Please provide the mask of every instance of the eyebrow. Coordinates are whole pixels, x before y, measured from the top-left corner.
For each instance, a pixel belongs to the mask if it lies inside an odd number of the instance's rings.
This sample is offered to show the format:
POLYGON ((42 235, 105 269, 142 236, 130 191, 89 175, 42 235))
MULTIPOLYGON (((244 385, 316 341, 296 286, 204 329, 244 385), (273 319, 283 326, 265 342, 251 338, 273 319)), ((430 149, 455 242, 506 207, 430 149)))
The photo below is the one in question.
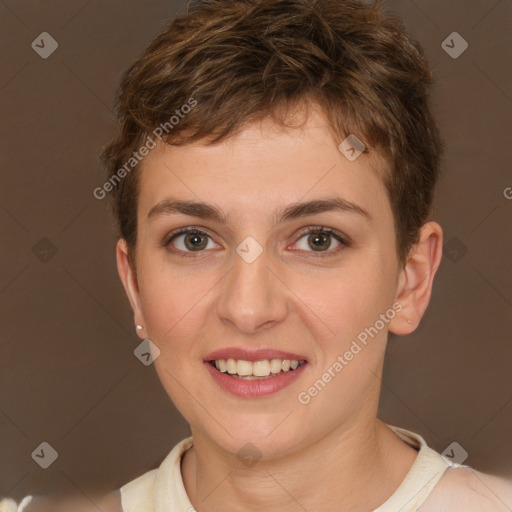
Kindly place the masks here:
MULTIPOLYGON (((318 199, 305 202, 292 203, 284 208, 278 209, 273 212, 273 218, 274 226, 280 223, 290 220, 312 215, 331 211, 335 211, 359 214, 371 221, 373 219, 366 210, 355 204, 339 197, 329 197, 331 198, 318 199)), ((158 203, 152 207, 147 216, 150 220, 161 215, 182 214, 216 221, 223 224, 227 224, 227 216, 224 212, 213 205, 205 202, 201 202, 168 198, 158 203)))

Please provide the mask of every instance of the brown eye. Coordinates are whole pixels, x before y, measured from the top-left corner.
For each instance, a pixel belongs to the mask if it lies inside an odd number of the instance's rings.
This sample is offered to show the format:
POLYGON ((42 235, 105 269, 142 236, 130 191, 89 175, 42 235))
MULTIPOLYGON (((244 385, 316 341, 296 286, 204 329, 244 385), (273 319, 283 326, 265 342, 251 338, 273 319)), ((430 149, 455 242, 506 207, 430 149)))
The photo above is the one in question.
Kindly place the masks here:
POLYGON ((203 231, 196 229, 191 228, 187 229, 183 229, 175 233, 165 242, 164 246, 171 246, 173 250, 184 252, 200 252, 205 249, 210 248, 207 243, 212 239, 209 235, 203 231))
POLYGON ((333 255, 350 245, 348 239, 336 231, 330 228, 318 227, 310 228, 302 232, 296 245, 297 249, 306 252, 319 253, 314 256, 323 256, 325 255, 320 253, 326 253, 325 256, 333 255), (333 240, 336 245, 332 248, 333 240), (304 242, 300 241, 304 238, 304 242))
POLYGON ((204 249, 207 245, 207 237, 200 233, 194 232, 184 234, 184 243, 187 249, 194 251, 195 250, 200 250, 204 249))
POLYGON ((331 242, 331 235, 326 233, 310 233, 307 238, 309 247, 316 251, 317 250, 325 250, 330 248, 331 242))

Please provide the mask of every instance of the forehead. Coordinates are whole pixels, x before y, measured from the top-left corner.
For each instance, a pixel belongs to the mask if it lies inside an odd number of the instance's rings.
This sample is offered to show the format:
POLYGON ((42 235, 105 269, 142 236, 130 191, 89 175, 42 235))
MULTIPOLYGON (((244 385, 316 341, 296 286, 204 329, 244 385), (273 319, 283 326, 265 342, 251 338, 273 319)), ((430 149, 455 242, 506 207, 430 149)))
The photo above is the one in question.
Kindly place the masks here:
POLYGON ((241 215, 242 211, 260 214, 284 205, 334 194, 359 205, 367 211, 389 209, 389 203, 383 181, 385 162, 381 156, 374 152, 364 153, 352 162, 338 148, 339 142, 335 141, 324 117, 317 112, 313 112, 304 124, 298 128, 286 129, 268 120, 250 125, 237 134, 212 146, 197 143, 180 146, 172 146, 160 143, 143 160, 140 179, 139 214, 146 216, 153 207, 169 195, 189 200, 212 202, 241 215))

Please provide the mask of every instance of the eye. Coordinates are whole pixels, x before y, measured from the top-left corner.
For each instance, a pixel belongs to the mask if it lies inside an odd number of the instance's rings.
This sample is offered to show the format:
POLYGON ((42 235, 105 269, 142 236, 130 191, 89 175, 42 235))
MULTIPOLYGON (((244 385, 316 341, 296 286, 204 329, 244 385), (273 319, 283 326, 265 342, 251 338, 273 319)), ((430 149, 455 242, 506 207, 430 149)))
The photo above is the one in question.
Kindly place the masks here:
POLYGON ((191 226, 172 232, 165 241, 163 245, 173 252, 201 252, 206 249, 214 248, 209 244, 209 240, 214 246, 216 245, 208 234, 204 231, 196 227, 191 226))
MULTIPOLYGON (((298 250, 313 253, 315 257, 324 257, 333 255, 351 245, 350 240, 342 234, 331 228, 320 226, 309 227, 299 233, 299 238, 296 244, 298 250), (338 245, 332 250, 333 238, 338 245), (304 242, 300 241, 304 238, 304 242)), ((192 252, 199 253, 207 249, 218 247, 209 234, 199 227, 193 226, 189 226, 172 232, 166 238, 162 245, 172 252, 177 253, 182 256, 193 256, 192 252)))
POLYGON ((349 240, 340 233, 330 228, 324 227, 311 227, 306 229, 306 231, 302 231, 299 240, 296 244, 299 250, 316 253, 328 253, 326 254, 316 254, 314 255, 322 257, 332 255, 332 253, 337 253, 350 245, 349 240), (332 250, 330 250, 333 242, 333 238, 338 245, 332 250), (304 238, 304 242, 301 246, 300 241, 304 238))

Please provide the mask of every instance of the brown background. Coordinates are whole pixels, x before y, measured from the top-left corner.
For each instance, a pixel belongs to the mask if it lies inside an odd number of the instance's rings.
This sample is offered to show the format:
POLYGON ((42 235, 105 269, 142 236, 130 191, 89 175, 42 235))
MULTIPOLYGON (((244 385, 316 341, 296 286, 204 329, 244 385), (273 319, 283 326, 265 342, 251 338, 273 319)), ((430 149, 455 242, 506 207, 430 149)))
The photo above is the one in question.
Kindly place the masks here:
MULTIPOLYGON (((115 233, 104 202, 94 198, 91 191, 104 182, 97 155, 113 129, 111 106, 120 74, 185 3, 167 0, 133 1, 1 0, 0 7, 2 62, 0 73, 0 103, 2 112, 0 214, 2 261, 0 269, 1 350, 0 355, 0 495, 21 496, 62 490, 76 492, 96 486, 116 488, 157 465, 174 445, 190 431, 162 389, 152 366, 144 367, 132 353, 140 341, 134 331, 130 310, 117 276, 114 255, 115 233), (30 456, 43 440, 49 442, 60 454, 55 463, 43 471, 30 456), (48 59, 42 59, 30 46, 43 30, 50 33, 60 46, 48 59)), ((387 6, 403 16, 407 26, 425 48, 437 81, 433 102, 447 147, 443 177, 435 205, 435 219, 445 228, 445 256, 436 280, 432 302, 419 329, 413 335, 391 339, 383 383, 380 416, 384 421, 419 432, 440 453, 455 440, 470 454, 466 463, 486 472, 512 476, 512 342, 512 274, 511 241, 512 200, 505 199, 504 190, 511 185, 512 71, 512 2, 508 0, 451 1, 389 0, 387 6), (455 30, 469 42, 469 47, 457 60, 450 57, 440 45, 455 30)))

